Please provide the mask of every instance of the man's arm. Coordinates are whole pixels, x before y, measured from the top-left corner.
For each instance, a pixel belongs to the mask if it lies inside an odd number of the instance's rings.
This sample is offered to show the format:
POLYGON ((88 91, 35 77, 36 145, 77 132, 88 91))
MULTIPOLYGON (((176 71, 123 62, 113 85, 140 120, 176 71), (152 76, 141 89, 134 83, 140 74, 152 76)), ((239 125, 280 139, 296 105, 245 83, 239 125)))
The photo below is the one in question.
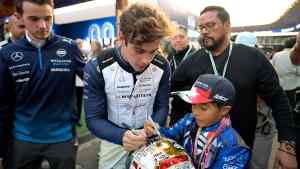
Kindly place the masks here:
MULTIPOLYGON (((292 118, 291 111, 287 97, 283 90, 279 84, 279 80, 277 75, 275 71, 269 61, 268 61, 263 55, 257 58, 261 60, 256 64, 261 66, 257 71, 258 76, 257 83, 257 87, 259 96, 266 102, 269 107, 271 107, 273 116, 275 120, 278 133, 278 139, 280 143, 281 141, 281 146, 284 146, 287 142, 294 146, 295 140, 295 130, 293 126, 293 122, 292 118)), ((290 166, 295 167, 297 164, 295 157, 282 151, 278 151, 275 161, 280 161, 280 165, 283 167, 290 166)))
POLYGON ((278 140, 288 140, 295 141, 295 134, 293 126, 291 110, 289 104, 288 99, 281 86, 280 86, 278 77, 273 67, 263 54, 257 51, 257 60, 258 60, 256 72, 257 76, 257 84, 256 86, 258 94, 266 103, 272 110, 272 114, 275 120, 278 131, 278 140))
POLYGON ((296 43, 292 49, 290 55, 290 57, 292 64, 296 65, 300 65, 300 31, 297 36, 296 43))
POLYGON ((86 119, 87 125, 90 131, 99 138, 104 139, 117 144, 122 144, 122 139, 126 129, 121 128, 117 126, 110 122, 107 118, 107 103, 105 91, 104 86, 104 79, 101 72, 98 72, 96 68, 97 63, 97 59, 93 59, 84 67, 84 85, 85 83, 84 92, 84 108, 86 115, 86 119))
POLYGON ((160 81, 159 87, 156 95, 154 104, 153 108, 153 112, 152 117, 155 122, 159 123, 160 126, 164 126, 165 124, 169 109, 169 102, 170 84, 170 66, 167 64, 165 64, 164 72, 162 77, 160 81))

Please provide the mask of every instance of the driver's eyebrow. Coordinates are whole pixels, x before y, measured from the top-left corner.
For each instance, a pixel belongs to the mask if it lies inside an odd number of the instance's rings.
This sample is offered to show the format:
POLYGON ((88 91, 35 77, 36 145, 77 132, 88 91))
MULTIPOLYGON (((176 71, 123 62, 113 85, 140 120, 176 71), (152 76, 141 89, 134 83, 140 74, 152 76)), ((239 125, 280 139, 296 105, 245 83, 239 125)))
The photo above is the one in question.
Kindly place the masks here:
POLYGON ((136 48, 134 49, 142 52, 147 52, 152 53, 156 52, 159 48, 153 49, 155 50, 147 51, 144 49, 138 46, 133 47, 136 48))

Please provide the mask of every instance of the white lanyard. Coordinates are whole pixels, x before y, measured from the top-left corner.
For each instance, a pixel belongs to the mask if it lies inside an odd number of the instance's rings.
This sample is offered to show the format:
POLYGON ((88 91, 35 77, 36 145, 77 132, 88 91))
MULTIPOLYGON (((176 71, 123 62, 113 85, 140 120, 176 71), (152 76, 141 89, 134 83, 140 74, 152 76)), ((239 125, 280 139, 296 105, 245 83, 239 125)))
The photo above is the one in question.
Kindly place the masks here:
MULTIPOLYGON (((225 64, 223 69, 222 76, 222 77, 226 77, 225 76, 227 69, 227 68, 229 61, 232 51, 232 44, 230 43, 228 56, 225 64)), ((217 70, 216 65, 213 58, 212 54, 209 50, 208 52, 210 59, 213 69, 215 75, 219 75, 218 71, 217 70)))

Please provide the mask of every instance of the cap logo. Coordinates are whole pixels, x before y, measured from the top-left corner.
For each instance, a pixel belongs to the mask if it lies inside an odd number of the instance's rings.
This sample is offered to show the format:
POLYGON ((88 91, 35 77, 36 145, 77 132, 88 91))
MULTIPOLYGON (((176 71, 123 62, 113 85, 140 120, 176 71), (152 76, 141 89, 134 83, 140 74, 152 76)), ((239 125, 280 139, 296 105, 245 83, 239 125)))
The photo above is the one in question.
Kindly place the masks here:
POLYGON ((217 94, 213 96, 214 99, 224 101, 222 102, 227 102, 229 99, 225 97, 218 94, 217 94))
POLYGON ((194 85, 195 87, 200 88, 206 91, 209 90, 209 86, 207 84, 200 81, 196 81, 194 85))

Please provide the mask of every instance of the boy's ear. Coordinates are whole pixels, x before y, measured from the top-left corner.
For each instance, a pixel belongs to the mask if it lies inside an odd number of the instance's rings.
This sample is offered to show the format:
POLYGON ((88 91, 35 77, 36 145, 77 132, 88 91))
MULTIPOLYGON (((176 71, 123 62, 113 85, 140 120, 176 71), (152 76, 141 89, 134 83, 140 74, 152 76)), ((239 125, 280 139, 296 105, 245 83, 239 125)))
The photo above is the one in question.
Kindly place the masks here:
POLYGON ((232 106, 226 105, 227 106, 223 106, 221 110, 222 116, 223 116, 227 115, 230 110, 231 110, 232 106))

